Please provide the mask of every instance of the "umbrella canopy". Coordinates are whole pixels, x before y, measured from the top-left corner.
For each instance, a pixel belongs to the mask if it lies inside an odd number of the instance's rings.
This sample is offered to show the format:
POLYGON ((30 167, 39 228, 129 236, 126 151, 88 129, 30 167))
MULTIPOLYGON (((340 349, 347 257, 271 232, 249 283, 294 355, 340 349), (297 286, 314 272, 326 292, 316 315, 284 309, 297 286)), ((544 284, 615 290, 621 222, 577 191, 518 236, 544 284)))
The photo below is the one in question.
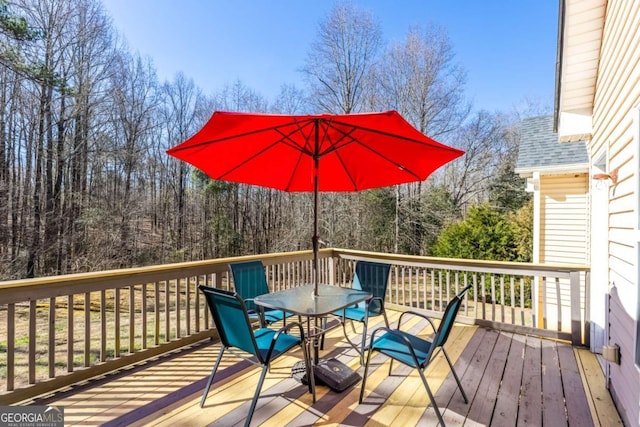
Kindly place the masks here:
POLYGON ((396 111, 339 115, 282 115, 224 112, 216 111, 200 131, 179 145, 168 150, 167 153, 191 164, 215 179, 263 186, 290 192, 314 192, 314 281, 317 285, 317 218, 318 192, 350 192, 424 180, 440 166, 462 155, 463 151, 439 143, 421 133, 411 125, 396 111))

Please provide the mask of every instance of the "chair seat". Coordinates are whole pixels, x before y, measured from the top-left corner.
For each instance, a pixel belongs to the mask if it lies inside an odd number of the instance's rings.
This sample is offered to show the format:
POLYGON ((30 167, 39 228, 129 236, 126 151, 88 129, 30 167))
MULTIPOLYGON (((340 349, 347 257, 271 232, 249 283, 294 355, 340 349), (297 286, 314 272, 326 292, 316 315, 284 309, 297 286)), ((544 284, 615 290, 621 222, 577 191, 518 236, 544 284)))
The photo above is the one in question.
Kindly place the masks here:
POLYGON ((432 342, 417 337, 411 334, 396 329, 394 332, 387 332, 375 340, 373 344, 373 349, 378 351, 411 367, 417 368, 426 364, 432 342), (413 347, 419 364, 419 366, 416 365, 409 349, 401 336, 407 338, 413 347))
POLYGON ((365 310, 360 307, 348 307, 348 308, 334 312, 333 314, 340 317, 344 316, 346 318, 354 321, 363 322, 365 317, 365 310))
MULTIPOLYGON (((270 358, 272 360, 276 358, 281 354, 286 352, 296 346, 301 344, 301 338, 290 334, 281 333, 276 342, 270 358)), ((266 359, 267 354, 273 338, 277 331, 267 328, 256 329, 254 333, 258 349, 264 359, 266 359)))
MULTIPOLYGON (((332 314, 341 317, 343 316, 347 319, 359 322, 364 322, 365 318, 365 307, 349 307, 343 310, 337 311, 332 314)), ((370 310, 368 316, 368 317, 372 317, 381 315, 381 312, 377 311, 370 310)))

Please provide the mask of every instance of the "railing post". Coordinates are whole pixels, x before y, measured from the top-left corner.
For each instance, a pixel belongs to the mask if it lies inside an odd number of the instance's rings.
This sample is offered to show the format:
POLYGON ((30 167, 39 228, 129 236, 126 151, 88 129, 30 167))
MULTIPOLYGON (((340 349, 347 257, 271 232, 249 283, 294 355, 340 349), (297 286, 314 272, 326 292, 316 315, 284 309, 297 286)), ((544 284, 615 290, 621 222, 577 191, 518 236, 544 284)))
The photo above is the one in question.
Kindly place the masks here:
POLYGON ((573 345, 583 345, 582 336, 582 327, 580 301, 580 271, 572 271, 570 274, 570 288, 571 310, 571 339, 573 345))
POLYGON ((584 319, 584 345, 590 348, 591 334, 591 320, 590 315, 591 311, 590 288, 590 272, 585 270, 585 292, 584 319))

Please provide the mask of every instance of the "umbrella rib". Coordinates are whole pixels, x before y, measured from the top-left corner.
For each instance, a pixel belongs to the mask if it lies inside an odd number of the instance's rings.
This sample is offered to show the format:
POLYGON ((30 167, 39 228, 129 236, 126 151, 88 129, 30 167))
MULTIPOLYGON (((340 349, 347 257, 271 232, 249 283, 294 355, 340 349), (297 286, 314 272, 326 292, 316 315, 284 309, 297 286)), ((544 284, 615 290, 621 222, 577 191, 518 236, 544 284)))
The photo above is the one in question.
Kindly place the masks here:
MULTIPOLYGON (((235 139, 238 139, 253 135, 270 131, 275 131, 279 133, 284 137, 289 138, 290 135, 308 126, 311 122, 307 120, 303 121, 294 121, 294 123, 298 125, 298 129, 295 130, 288 134, 286 134, 279 129, 283 127, 291 126, 293 122, 289 122, 270 127, 266 127, 250 131, 216 139, 211 139, 187 145, 181 145, 171 148, 168 152, 174 153, 179 151, 188 150, 211 144, 215 144, 235 139)), ((300 149, 296 144, 295 148, 300 149)), ((276 143, 281 141, 275 141, 276 143)))
POLYGON ((251 162, 254 158, 258 157, 279 143, 279 141, 276 141, 271 144, 263 148, 257 152, 242 161, 218 176, 214 179, 220 180, 225 178, 224 177, 232 173, 241 167, 251 162))
MULTIPOLYGON (((283 133, 280 129, 273 129, 277 132, 283 137, 277 142, 285 143, 284 144, 301 152, 308 155, 313 156, 313 151, 307 149, 306 145, 302 145, 296 144, 294 140, 290 136, 297 132, 302 132, 305 126, 298 126, 298 129, 293 131, 288 134, 283 133)), ((306 143, 307 138, 305 138, 306 143)))
MULTIPOLYGON (((346 135, 347 133, 332 124, 335 123, 353 129, 353 131, 357 130, 361 130, 370 132, 389 137, 403 140, 409 142, 415 143, 420 145, 433 146, 434 144, 422 141, 417 140, 413 138, 400 135, 374 128, 356 125, 345 122, 342 122, 338 120, 332 120, 331 122, 327 121, 327 123, 332 125, 333 128, 341 132, 346 135)), ((449 146, 437 144, 441 146, 436 147, 445 151, 460 151, 457 149, 449 146)), ((426 135, 422 134, 424 136, 428 138, 426 135)))
POLYGON ((297 169, 301 162, 304 155, 304 154, 301 150, 297 161, 296 162, 287 184, 284 190, 285 191, 289 191, 290 188, 292 184, 295 174, 295 170, 297 169))
MULTIPOLYGON (((336 146, 340 141, 336 142, 336 144, 332 145, 333 150, 329 150, 323 154, 326 154, 350 143, 357 144, 368 150, 376 155, 410 174, 418 180, 422 180, 420 176, 405 166, 400 164, 385 156, 378 151, 366 144, 364 144, 351 136, 355 128, 371 132, 375 132, 384 135, 396 138, 423 144, 424 145, 428 145, 418 141, 385 132, 377 131, 370 128, 352 126, 352 130, 348 133, 337 127, 332 126, 334 129, 342 134, 344 138, 350 138, 351 140, 343 144, 339 147, 336 146)), ((354 180, 349 172, 347 167, 339 154, 336 154, 347 175, 354 186, 354 188, 357 188, 354 180)), ((326 123, 331 126, 329 122, 326 123)))

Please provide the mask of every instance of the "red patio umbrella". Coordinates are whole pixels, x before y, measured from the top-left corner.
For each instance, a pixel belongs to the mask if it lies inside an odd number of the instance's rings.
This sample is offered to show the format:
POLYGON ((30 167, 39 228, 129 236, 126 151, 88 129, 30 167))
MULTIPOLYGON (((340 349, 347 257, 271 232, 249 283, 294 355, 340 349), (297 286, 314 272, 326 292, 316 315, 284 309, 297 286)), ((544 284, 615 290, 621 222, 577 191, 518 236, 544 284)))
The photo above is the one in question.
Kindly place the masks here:
POLYGON ((318 283, 318 242, 317 217, 319 192, 350 192, 424 180, 439 167, 464 154, 464 152, 437 142, 421 133, 411 125, 397 111, 339 115, 328 114, 314 115, 283 115, 225 112, 217 111, 195 135, 166 152, 171 155, 187 162, 200 169, 213 179, 263 186, 290 192, 314 192, 313 250, 314 254, 314 285, 318 283))

